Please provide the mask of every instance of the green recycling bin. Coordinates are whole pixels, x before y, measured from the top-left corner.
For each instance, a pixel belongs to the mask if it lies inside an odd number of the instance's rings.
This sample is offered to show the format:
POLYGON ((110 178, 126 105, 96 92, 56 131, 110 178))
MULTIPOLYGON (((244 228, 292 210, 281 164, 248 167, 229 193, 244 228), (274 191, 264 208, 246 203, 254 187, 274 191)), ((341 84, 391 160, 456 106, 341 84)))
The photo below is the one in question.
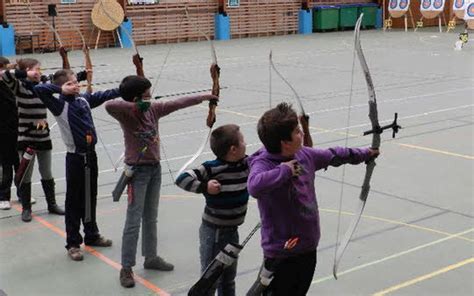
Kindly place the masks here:
POLYGON ((343 5, 339 5, 339 28, 342 29, 350 28, 354 28, 359 14, 358 9, 359 11, 359 5, 355 4, 341 4, 343 5))
POLYGON ((318 5, 313 8, 313 31, 321 31, 334 29, 338 29, 339 21, 339 7, 331 5, 318 5))
POLYGON ((362 12, 364 15, 361 25, 364 29, 368 27, 375 28, 376 24, 377 10, 379 8, 378 4, 374 3, 367 3, 363 4, 359 4, 359 16, 362 12))

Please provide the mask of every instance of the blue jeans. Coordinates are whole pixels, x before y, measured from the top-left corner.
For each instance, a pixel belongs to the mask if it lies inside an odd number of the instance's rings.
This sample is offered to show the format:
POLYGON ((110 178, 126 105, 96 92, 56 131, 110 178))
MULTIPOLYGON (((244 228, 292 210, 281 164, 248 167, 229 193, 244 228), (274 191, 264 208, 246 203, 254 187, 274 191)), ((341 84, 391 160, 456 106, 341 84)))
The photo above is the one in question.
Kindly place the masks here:
MULTIPOLYGON (((199 230, 200 246, 201 272, 202 274, 207 267, 221 250, 229 243, 239 244, 239 237, 237 227, 227 228, 218 228, 202 223, 199 230)), ((235 280, 237 269, 237 260, 233 265, 227 268, 219 279, 216 285, 207 295, 215 295, 216 287, 219 296, 235 296, 235 280)))
POLYGON ((133 177, 130 184, 132 187, 131 191, 133 198, 128 204, 125 224, 122 239, 122 267, 129 267, 135 266, 136 262, 136 254, 140 228, 140 224, 142 224, 142 255, 146 258, 156 257, 157 253, 157 220, 161 181, 161 167, 159 163, 155 165, 142 165, 135 168, 133 177))

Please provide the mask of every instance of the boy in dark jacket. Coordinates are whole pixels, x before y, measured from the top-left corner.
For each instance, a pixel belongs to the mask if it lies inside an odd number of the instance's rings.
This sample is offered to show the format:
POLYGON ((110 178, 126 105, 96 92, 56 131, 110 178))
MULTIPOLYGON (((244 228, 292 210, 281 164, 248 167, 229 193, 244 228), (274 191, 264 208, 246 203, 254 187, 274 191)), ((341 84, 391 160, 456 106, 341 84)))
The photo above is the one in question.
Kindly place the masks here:
POLYGON ((261 237, 261 243, 264 255, 264 265, 262 270, 273 272, 273 279, 263 295, 306 295, 312 280, 316 264, 316 251, 320 237, 320 226, 318 206, 316 198, 314 182, 316 171, 332 166, 339 166, 346 163, 358 164, 378 156, 378 150, 367 148, 351 148, 335 147, 327 149, 308 148, 302 146, 303 134, 298 124, 297 114, 288 104, 283 103, 268 111, 261 117, 258 123, 258 135, 264 146, 249 158, 250 172, 248 184, 249 193, 257 199, 262 224, 261 237))
POLYGON ((80 231, 81 220, 85 231, 84 241, 85 245, 107 247, 112 245, 112 241, 101 236, 96 221, 97 183, 98 176, 97 157, 94 148, 97 142, 96 132, 92 116, 91 109, 99 106, 106 101, 120 96, 118 89, 114 89, 92 93, 79 93, 80 87, 75 74, 70 70, 59 70, 53 76, 53 84, 42 84, 35 87, 36 92, 41 100, 56 118, 63 141, 67 149, 66 160, 66 214, 65 218, 67 239, 66 248, 71 259, 75 261, 83 260, 83 252, 80 247, 83 241, 80 231), (90 170, 90 192, 85 192, 85 181, 86 164, 90 170), (85 221, 86 196, 90 198, 90 221, 85 221), (59 94, 59 99, 55 98, 52 94, 59 94))

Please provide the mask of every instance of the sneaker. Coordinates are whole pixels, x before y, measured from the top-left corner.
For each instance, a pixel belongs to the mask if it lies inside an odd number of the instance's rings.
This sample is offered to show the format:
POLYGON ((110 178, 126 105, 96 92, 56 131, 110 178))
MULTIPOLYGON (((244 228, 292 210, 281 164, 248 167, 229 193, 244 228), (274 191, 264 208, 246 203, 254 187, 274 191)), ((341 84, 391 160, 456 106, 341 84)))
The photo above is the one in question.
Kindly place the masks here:
POLYGON ((7 210, 11 209, 11 205, 10 201, 0 201, 0 210, 7 210))
POLYGON ((83 259, 83 251, 78 247, 73 247, 69 248, 67 252, 68 252, 69 257, 74 261, 82 261, 83 259))
POLYGON ((173 265, 167 262, 162 258, 158 256, 150 258, 145 258, 144 267, 146 269, 151 269, 163 271, 171 271, 175 268, 174 267, 173 265))
POLYGON ((23 209, 21 215, 21 217, 22 221, 26 222, 30 222, 32 219, 32 213, 31 209, 23 209))
POLYGON ((122 268, 120 271, 120 282, 122 286, 126 288, 130 288, 135 286, 135 280, 134 282, 133 272, 131 267, 127 267, 129 268, 122 268))
POLYGON ((105 237, 101 236, 100 237, 93 241, 89 241, 85 242, 85 245, 89 246, 104 247, 108 247, 112 246, 112 240, 104 238, 105 237))

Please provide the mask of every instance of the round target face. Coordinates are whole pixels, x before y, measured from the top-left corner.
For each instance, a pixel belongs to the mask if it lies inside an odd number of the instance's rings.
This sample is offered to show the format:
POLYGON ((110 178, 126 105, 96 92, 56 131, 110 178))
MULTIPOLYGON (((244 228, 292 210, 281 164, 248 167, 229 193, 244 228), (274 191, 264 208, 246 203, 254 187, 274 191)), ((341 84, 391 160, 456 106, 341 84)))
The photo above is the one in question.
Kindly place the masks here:
POLYGON ((435 0, 433 4, 434 8, 437 9, 441 8, 443 5, 443 0, 435 0))
POLYGON ((405 9, 406 8, 408 4, 408 0, 400 0, 400 2, 399 6, 401 9, 405 9))
POLYGON ((424 9, 428 9, 431 5, 431 0, 423 0, 422 4, 422 8, 424 9))
POLYGON ((464 7, 464 2, 466 1, 462 0, 456 0, 455 3, 455 8, 460 9, 462 9, 463 5, 464 7))
POLYGON ((397 0, 391 0, 390 3, 390 7, 391 9, 395 9, 397 6, 397 0))
POLYGON ((470 3, 472 4, 468 4, 470 5, 468 6, 466 12, 467 10, 467 15, 470 17, 474 17, 474 3, 470 3))

